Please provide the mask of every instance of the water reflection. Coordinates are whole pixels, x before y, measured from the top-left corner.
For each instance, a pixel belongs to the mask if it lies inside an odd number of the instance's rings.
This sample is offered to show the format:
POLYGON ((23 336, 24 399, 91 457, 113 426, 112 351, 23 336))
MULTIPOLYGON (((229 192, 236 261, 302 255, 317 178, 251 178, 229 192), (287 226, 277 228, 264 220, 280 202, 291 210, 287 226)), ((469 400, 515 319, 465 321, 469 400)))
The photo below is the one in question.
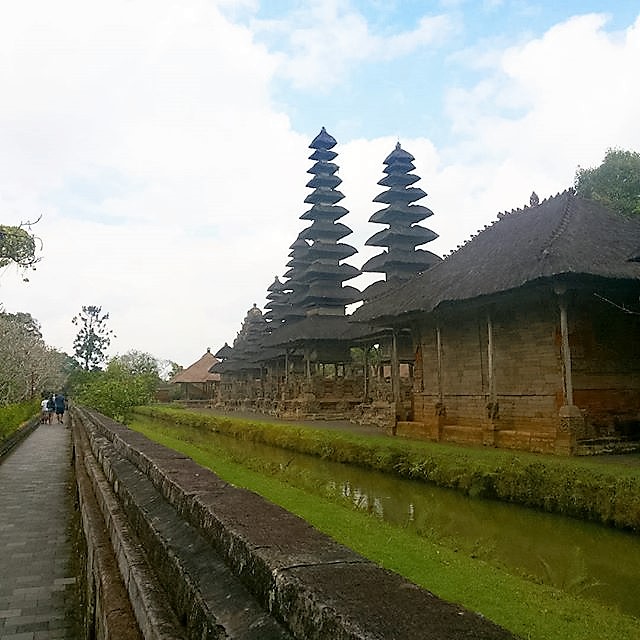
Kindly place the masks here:
POLYGON ((589 523, 540 512, 504 503, 469 498, 454 491, 436 487, 276 448, 237 440, 212 433, 216 445, 229 451, 238 459, 257 461, 292 484, 313 488, 352 502, 354 506, 383 520, 471 556, 484 559, 512 573, 614 606, 623 612, 640 618, 640 536, 589 523))
POLYGON ((354 505, 398 526, 411 530, 422 536, 498 565, 513 573, 618 607, 623 612, 640 617, 640 540, 638 536, 598 525, 535 511, 512 505, 469 498, 452 491, 326 462, 304 460, 299 463, 307 468, 310 463, 320 473, 334 475, 326 484, 327 488, 351 499, 354 505))

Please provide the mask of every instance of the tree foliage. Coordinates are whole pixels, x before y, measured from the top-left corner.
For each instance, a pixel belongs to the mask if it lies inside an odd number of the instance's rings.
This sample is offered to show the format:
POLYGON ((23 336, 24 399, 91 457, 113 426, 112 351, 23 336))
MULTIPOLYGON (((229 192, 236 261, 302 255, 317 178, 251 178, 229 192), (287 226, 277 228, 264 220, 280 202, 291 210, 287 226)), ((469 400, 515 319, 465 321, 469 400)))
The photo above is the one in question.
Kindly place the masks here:
POLYGON ((31 268, 35 268, 35 264, 41 259, 37 254, 37 246, 38 240, 29 230, 32 224, 28 222, 17 226, 0 225, 0 269, 5 267, 13 263, 19 268, 25 270, 31 268))
POLYGON ((607 152, 601 165, 595 168, 584 169, 578 168, 575 178, 575 185, 576 193, 580 196, 598 201, 613 210, 626 215, 640 215, 640 153, 611 148, 607 152))
POLYGON ((152 355, 137 351, 131 351, 121 356, 112 358, 104 371, 86 371, 76 379, 73 392, 76 402, 89 406, 119 421, 126 422, 132 408, 151 403, 160 379, 158 374, 159 366, 158 362, 152 355))
POLYGON ((0 313, 0 406, 23 402, 34 398, 44 392, 62 388, 66 377, 67 356, 47 346, 42 338, 38 322, 29 313, 0 313))
POLYGON ((99 369, 101 364, 106 360, 106 352, 114 335, 113 331, 107 327, 108 313, 103 314, 101 306, 90 305, 82 307, 81 312, 72 319, 73 324, 81 328, 73 342, 74 352, 82 367, 87 371, 94 369, 99 369))

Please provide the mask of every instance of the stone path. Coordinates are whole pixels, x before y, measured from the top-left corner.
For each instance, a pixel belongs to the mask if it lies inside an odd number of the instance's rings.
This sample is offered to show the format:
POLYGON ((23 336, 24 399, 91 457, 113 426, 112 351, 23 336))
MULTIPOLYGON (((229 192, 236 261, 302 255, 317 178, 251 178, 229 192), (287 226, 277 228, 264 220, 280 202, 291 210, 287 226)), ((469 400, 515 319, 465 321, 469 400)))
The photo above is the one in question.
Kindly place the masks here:
POLYGON ((72 471, 70 456, 70 430, 61 424, 41 425, 0 462, 0 639, 5 640, 33 640, 74 639, 78 637, 76 622, 78 607, 73 566, 73 548, 71 533, 73 512, 71 494, 72 471))

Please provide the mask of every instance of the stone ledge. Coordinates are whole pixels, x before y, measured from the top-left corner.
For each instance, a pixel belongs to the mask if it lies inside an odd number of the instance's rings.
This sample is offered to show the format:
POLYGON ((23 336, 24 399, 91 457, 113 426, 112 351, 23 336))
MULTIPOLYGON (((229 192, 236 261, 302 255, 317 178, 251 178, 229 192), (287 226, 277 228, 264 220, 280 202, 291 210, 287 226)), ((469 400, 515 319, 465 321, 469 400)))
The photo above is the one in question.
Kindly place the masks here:
POLYGON ((146 475, 118 451, 110 440, 102 436, 85 420, 85 426, 98 462, 92 453, 87 454, 88 464, 101 467, 94 473, 99 487, 101 501, 119 564, 145 638, 233 638, 245 640, 290 640, 291 636, 262 608, 225 564, 212 547, 196 530, 177 514, 176 510, 164 499, 146 475), (135 549, 143 551, 143 557, 135 557, 135 549), (116 521, 126 521, 128 532, 116 521))
MULTIPOLYGON (((101 527, 106 528, 103 545, 108 545, 109 549, 104 548, 104 553, 110 553, 117 567, 116 571, 124 586, 126 601, 135 618, 127 627, 133 635, 132 626, 137 630, 137 634, 130 637, 158 640, 187 640, 171 608, 165 607, 166 597, 158 587, 153 572, 149 566, 139 542, 133 533, 108 480, 103 473, 89 446, 90 440, 86 422, 78 420, 78 414, 73 412, 74 454, 91 486, 90 491, 100 513, 87 527, 84 537, 89 538, 101 527)), ((116 583, 117 579, 108 566, 95 566, 92 573, 99 583, 116 583)), ((120 636, 114 630, 118 627, 110 626, 101 637, 105 640, 120 640, 120 636)))
POLYGON ((137 468, 173 506, 183 518, 217 550, 233 573, 237 575, 268 611, 287 626, 295 638, 310 640, 363 640, 373 638, 402 638, 406 640, 449 640, 471 638, 490 640, 506 640, 514 637, 510 633, 478 615, 441 600, 397 575, 381 568, 320 533, 304 521, 250 492, 232 487, 204 468, 95 413, 87 415, 95 427, 93 447, 102 448, 101 457, 113 482, 118 484, 120 493, 128 491, 121 486, 124 476, 117 472, 121 465, 115 458, 115 452, 137 468), (105 439, 112 444, 113 458, 106 454, 105 439))
POLYGON ((0 459, 9 454, 15 446, 16 446, 36 429, 40 426, 40 416, 38 415, 25 422, 22 426, 6 438, 0 440, 0 459))

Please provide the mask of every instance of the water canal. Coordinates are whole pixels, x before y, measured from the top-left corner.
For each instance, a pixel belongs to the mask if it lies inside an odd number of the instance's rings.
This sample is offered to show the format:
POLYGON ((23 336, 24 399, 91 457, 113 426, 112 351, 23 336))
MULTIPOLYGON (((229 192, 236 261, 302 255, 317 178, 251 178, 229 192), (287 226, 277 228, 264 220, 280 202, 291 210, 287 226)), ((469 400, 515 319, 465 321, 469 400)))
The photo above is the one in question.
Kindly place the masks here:
POLYGON ((345 500, 387 522, 414 532, 421 537, 486 561, 511 573, 616 607, 621 612, 640 618, 640 536, 600 525, 537 511, 514 505, 468 497, 454 491, 285 450, 213 433, 206 433, 207 442, 227 452, 233 459, 246 465, 279 476, 291 484, 345 500))

